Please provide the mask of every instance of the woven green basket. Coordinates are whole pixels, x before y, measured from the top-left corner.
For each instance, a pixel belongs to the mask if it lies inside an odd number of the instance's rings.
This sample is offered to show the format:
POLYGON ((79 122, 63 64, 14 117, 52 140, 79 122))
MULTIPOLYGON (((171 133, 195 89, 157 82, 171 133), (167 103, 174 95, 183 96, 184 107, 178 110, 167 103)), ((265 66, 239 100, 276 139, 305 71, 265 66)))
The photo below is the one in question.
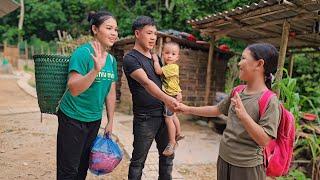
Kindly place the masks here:
POLYGON ((66 89, 68 74, 69 56, 57 55, 34 55, 35 69, 35 74, 36 86, 38 101, 41 113, 56 114, 60 99, 61 99, 66 89))

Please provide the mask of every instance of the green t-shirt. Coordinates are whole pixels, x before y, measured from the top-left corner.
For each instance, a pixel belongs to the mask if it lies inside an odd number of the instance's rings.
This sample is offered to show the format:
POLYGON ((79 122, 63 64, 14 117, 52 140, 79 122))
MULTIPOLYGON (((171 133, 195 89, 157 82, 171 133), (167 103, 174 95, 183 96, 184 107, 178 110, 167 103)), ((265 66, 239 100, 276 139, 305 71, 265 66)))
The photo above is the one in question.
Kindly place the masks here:
MULTIPOLYGON (((72 96, 69 90, 65 94, 61 101, 60 108, 63 113, 72 118, 80 121, 89 122, 98 120, 102 118, 102 114, 103 106, 106 97, 110 90, 112 82, 116 82, 118 78, 117 71, 117 64, 115 58, 109 53, 106 58, 106 63, 105 65, 96 77, 96 78, 89 88, 77 96, 72 96)), ((69 74, 71 71, 75 71, 84 76, 91 71, 94 67, 94 61, 90 54, 90 53, 94 54, 94 51, 90 43, 86 43, 76 49, 73 53, 70 60, 69 65, 69 74)))

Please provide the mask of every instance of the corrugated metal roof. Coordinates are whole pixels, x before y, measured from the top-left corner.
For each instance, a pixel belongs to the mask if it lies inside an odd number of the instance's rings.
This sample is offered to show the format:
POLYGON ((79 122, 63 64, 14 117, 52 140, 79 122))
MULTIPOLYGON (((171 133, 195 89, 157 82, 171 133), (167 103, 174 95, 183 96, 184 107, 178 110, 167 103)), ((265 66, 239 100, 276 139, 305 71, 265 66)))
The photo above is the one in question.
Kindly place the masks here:
POLYGON ((7 14, 15 10, 19 7, 19 4, 17 3, 13 0, 0 0, 0 17, 2 17, 7 14))

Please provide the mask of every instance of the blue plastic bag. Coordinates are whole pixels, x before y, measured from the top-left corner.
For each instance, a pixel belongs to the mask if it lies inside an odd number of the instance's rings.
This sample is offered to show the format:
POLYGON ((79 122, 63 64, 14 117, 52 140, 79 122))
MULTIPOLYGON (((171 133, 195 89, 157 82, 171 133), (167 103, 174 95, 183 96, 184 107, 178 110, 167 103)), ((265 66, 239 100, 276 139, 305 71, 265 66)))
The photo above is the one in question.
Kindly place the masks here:
POLYGON ((122 160, 123 154, 118 144, 111 139, 109 135, 104 136, 98 135, 95 140, 92 147, 89 159, 89 169, 93 174, 100 175, 106 174, 112 172, 114 169, 120 162, 122 160))

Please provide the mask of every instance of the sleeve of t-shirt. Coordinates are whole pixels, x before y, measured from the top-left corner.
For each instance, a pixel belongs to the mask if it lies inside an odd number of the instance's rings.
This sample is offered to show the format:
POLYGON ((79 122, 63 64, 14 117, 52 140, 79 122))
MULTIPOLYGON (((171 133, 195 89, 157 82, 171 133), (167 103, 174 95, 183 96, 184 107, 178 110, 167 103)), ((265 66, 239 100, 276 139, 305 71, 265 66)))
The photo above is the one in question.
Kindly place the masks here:
POLYGON ((136 70, 142 68, 141 64, 140 64, 136 58, 129 55, 127 55, 124 57, 123 64, 123 69, 126 74, 129 75, 136 70))
POLYGON ((72 54, 70 59, 69 66, 69 74, 71 71, 75 71, 82 75, 86 75, 88 71, 88 52, 87 52, 82 48, 77 48, 72 54))
POLYGON ((113 60, 113 64, 112 62, 113 67, 114 79, 111 81, 114 82, 118 81, 118 71, 116 58, 113 56, 112 55, 113 60))
POLYGON ((179 76, 179 66, 175 64, 168 64, 170 65, 166 65, 162 67, 163 74, 166 78, 174 76, 179 76))
POLYGON ((277 132, 280 120, 280 117, 279 102, 277 98, 278 97, 273 97, 269 102, 269 103, 265 112, 258 122, 258 123, 264 130, 268 135, 274 138, 277 138, 277 132))
POLYGON ((220 112, 225 115, 227 116, 228 114, 229 109, 231 101, 230 95, 228 95, 228 96, 224 98, 221 102, 219 102, 217 106, 220 112))

